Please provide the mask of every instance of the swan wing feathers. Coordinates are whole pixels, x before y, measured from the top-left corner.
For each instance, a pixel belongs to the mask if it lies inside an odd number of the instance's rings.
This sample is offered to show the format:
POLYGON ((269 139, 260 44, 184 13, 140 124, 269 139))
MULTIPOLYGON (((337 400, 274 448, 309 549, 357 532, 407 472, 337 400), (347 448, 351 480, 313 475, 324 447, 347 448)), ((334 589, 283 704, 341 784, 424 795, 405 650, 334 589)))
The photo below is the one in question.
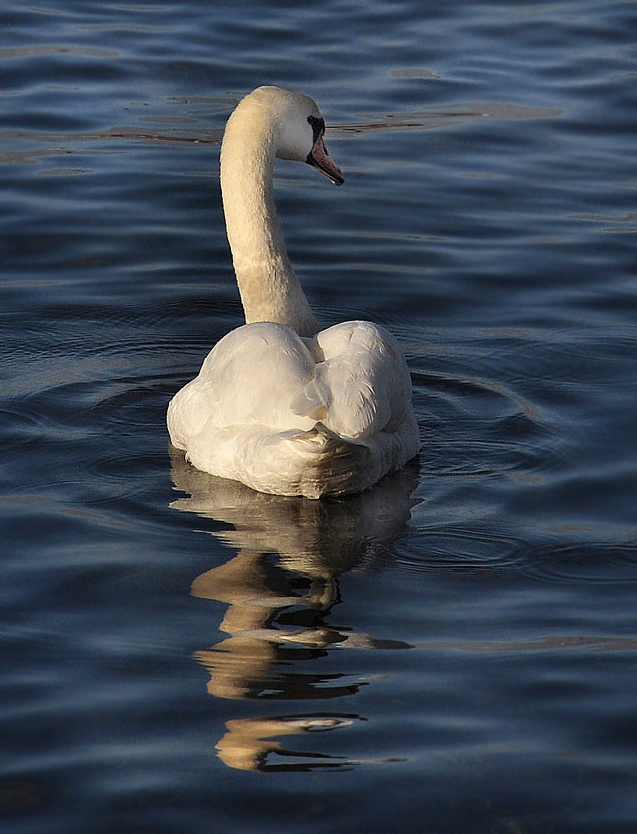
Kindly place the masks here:
POLYGON ((242 425, 259 425, 277 429, 297 428, 304 430, 311 428, 315 421, 309 417, 302 419, 294 418, 290 405, 291 400, 314 374, 315 361, 304 342, 294 331, 280 324, 269 322, 257 322, 237 328, 222 338, 206 357, 198 376, 175 395, 169 406, 168 425, 173 445, 187 449, 187 438, 198 434, 207 422, 221 428, 242 425))
POLYGON ((330 328, 318 334, 311 348, 319 360, 313 376, 293 400, 292 407, 297 414, 311 416, 322 420, 326 427, 341 436, 364 440, 381 431, 395 431, 402 425, 410 405, 411 393, 411 381, 402 350, 393 335, 383 328, 367 322, 347 322, 330 328))

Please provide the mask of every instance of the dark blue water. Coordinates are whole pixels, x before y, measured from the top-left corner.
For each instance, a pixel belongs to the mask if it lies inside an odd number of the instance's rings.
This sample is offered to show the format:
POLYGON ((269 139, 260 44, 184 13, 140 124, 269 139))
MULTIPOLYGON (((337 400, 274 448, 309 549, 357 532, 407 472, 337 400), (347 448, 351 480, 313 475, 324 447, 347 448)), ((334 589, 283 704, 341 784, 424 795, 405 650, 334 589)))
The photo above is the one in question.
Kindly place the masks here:
POLYGON ((379 2, 268 3, 5 0, 0 13, 0 367, 1 517, 0 825, 7 834, 188 834, 198 832, 429 832, 439 834, 621 834, 637 831, 637 383, 637 4, 623 0, 535 4, 379 2), (169 452, 164 416, 169 397, 192 376, 215 341, 243 321, 223 228, 218 179, 218 147, 225 119, 240 96, 261 83, 288 84, 315 96, 329 125, 328 146, 348 178, 338 191, 306 166, 279 163, 276 195, 291 255, 321 321, 370 318, 391 327, 407 349, 424 448, 419 463, 360 498, 321 503, 264 496, 197 472, 169 452))

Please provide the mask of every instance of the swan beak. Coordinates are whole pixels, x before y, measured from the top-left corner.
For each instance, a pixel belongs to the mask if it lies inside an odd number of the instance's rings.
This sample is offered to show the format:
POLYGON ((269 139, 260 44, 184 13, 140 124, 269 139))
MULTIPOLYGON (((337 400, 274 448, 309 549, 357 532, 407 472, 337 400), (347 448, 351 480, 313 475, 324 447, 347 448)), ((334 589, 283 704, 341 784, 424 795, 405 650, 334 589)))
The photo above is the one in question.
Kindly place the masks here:
POLYGON ((333 184, 339 186, 343 184, 345 179, 341 171, 328 154, 323 141, 323 137, 319 136, 314 144, 313 148, 306 160, 306 162, 327 176, 333 184))

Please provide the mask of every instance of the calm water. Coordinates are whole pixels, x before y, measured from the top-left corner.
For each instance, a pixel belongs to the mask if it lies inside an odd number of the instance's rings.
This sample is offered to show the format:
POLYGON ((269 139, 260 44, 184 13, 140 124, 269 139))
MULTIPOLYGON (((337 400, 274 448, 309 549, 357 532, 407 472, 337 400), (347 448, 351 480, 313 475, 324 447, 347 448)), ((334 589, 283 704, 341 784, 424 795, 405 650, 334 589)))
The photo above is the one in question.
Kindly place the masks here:
POLYGON ((637 831, 637 431, 637 129, 637 3, 619 0, 543 4, 328 0, 297 9, 293 3, 86 0, 4 0, 0 11, 1 415, 2 612, 0 825, 7 834, 194 834, 200 832, 429 832, 439 834, 620 834, 637 831), (322 322, 367 317, 390 326, 407 348, 423 442, 420 463, 362 497, 321 503, 264 496, 196 472, 169 450, 163 416, 169 398, 197 369, 212 343, 243 321, 225 239, 218 181, 218 145, 226 118, 238 98, 262 82, 296 86, 316 97, 330 126, 328 146, 348 177, 338 191, 306 166, 279 164, 276 192, 291 255, 322 322))

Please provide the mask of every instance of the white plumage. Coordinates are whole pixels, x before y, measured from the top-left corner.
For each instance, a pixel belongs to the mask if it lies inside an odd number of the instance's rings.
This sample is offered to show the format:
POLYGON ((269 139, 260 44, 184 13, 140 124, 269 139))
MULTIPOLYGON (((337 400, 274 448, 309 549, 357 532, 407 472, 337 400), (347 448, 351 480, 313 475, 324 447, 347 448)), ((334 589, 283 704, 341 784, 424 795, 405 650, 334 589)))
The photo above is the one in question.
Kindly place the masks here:
POLYGON ((274 87, 261 87, 241 101, 227 125, 222 148, 222 190, 227 229, 247 324, 225 335, 208 355, 198 376, 177 393, 168 407, 168 425, 172 444, 185 451, 192 464, 205 472, 239 481, 261 492, 311 497, 364 491, 386 474, 405 465, 419 450, 418 428, 412 411, 410 377, 400 345, 388 330, 367 322, 343 322, 320 332, 289 261, 273 202, 272 180, 275 155, 311 163, 339 185, 344 179, 323 145, 324 124, 314 102, 303 94, 274 87))

